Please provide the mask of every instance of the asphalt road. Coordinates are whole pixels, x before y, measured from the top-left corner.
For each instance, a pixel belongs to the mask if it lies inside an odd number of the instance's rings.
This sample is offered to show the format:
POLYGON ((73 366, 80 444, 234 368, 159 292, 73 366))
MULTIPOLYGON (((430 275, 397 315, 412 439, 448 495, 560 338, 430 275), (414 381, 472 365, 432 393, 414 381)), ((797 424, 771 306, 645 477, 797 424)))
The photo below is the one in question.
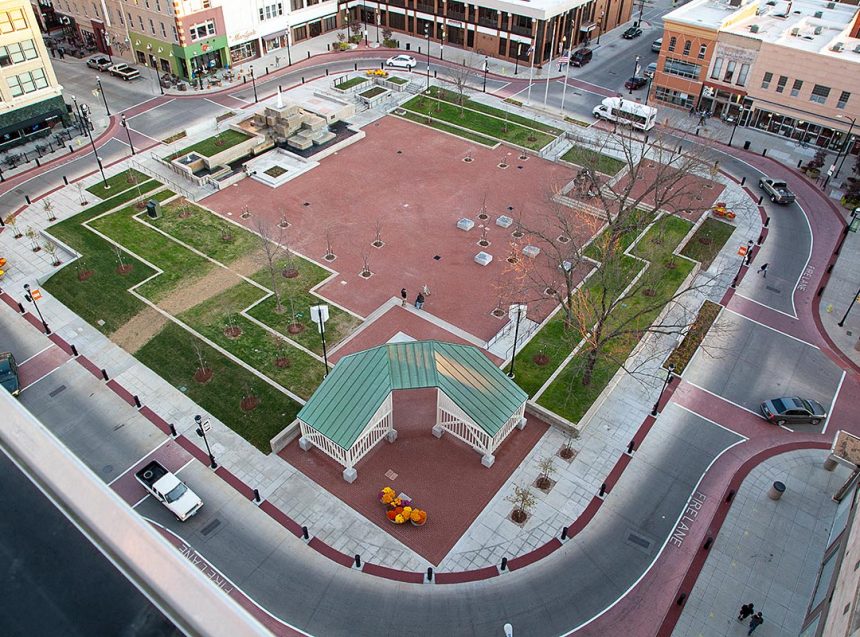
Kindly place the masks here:
POLYGON ((6 637, 26 637, 54 635, 89 637, 100 635, 147 637, 178 636, 182 634, 127 580, 17 467, 4 452, 0 452, 0 482, 3 486, 3 496, 0 500, 0 576, 3 582, 3 593, 0 597, 0 633, 6 637))

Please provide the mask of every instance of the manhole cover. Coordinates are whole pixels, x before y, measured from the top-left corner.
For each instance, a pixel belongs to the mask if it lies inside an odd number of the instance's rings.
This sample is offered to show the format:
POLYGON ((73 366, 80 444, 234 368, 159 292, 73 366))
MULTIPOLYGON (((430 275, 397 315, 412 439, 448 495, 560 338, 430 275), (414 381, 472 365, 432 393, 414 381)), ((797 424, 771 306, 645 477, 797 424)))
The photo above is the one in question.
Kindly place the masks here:
POLYGON ((202 529, 201 529, 200 533, 205 536, 211 534, 221 523, 219 519, 215 519, 207 525, 202 529))
POLYGON ((768 290, 777 293, 781 293, 781 290, 772 286, 769 285, 765 287, 768 290))
POLYGON ((393 481, 394 480, 398 477, 398 474, 392 470, 389 469, 385 474, 384 474, 386 478, 393 481))
POLYGON ((66 389, 66 385, 61 385, 49 393, 49 396, 53 398, 59 394, 66 389))

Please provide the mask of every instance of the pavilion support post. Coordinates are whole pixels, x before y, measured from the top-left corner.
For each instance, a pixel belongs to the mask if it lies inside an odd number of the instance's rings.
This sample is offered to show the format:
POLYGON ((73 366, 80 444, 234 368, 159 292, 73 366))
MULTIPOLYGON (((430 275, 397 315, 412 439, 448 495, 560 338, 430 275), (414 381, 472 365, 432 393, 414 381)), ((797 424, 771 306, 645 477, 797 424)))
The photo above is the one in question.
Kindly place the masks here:
POLYGON ((437 423, 432 429, 432 433, 436 438, 440 438, 443 436, 444 430, 443 426, 442 425, 437 423))
POLYGON ((345 481, 351 484, 357 479, 357 470, 353 467, 348 467, 344 469, 342 474, 345 481))
POLYGON ((398 436, 398 432, 394 429, 392 428, 387 432, 386 436, 386 440, 390 443, 392 443, 396 441, 398 436))
POLYGON ((310 451, 314 444, 305 436, 301 436, 299 440, 299 447, 304 451, 310 451))
POLYGON ((519 421, 517 423, 516 428, 519 430, 523 430, 525 427, 527 423, 527 419, 523 416, 524 417, 520 417, 519 421))
POLYGON ((494 464, 495 460, 495 456, 487 451, 482 457, 481 462, 482 465, 488 468, 494 464))

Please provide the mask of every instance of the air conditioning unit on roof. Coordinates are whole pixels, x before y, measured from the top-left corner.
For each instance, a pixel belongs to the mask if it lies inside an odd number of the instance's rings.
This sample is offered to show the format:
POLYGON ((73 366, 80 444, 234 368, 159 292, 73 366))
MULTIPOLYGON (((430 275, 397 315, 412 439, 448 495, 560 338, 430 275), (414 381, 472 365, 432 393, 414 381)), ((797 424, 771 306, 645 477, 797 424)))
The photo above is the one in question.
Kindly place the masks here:
POLYGON ((817 11, 814 13, 814 17, 817 18, 822 18, 823 16, 823 12, 821 11, 817 11))
POLYGON ((836 52, 840 52, 844 49, 844 44, 841 42, 836 42, 831 48, 832 51, 836 52))
POLYGON ((758 33, 759 31, 759 25, 755 24, 754 24, 749 27, 751 33, 758 33))
POLYGON ((820 26, 816 26, 814 29, 814 35, 819 35, 822 33, 823 29, 824 28, 820 26))
POLYGON ((827 9, 834 9, 835 7, 835 3, 833 2, 828 2, 826 6, 827 9))
POLYGON ((800 29, 797 27, 795 27, 791 29, 791 35, 797 37, 799 34, 800 29))

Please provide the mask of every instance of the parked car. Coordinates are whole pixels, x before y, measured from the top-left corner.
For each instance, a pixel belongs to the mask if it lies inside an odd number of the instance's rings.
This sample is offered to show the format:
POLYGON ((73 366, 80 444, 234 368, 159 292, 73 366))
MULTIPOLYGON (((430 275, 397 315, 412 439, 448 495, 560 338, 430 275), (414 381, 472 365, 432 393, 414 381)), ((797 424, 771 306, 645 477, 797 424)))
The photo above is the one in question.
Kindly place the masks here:
POLYGON ((642 33, 642 29, 635 26, 631 26, 623 32, 622 37, 625 39, 633 39, 640 36, 642 33))
POLYGON ((111 60, 106 56, 101 55, 97 55, 89 59, 86 63, 88 67, 101 71, 105 71, 109 69, 113 64, 111 60))
POLYGON ((136 479, 144 486, 146 490, 167 507, 179 521, 185 521, 198 512, 203 505, 202 500, 179 479, 157 461, 151 461, 135 474, 136 479))
POLYGON ((764 190, 772 202, 782 204, 789 204, 794 202, 796 198, 795 194, 789 189, 785 181, 776 180, 764 178, 760 178, 758 184, 760 189, 764 190))
POLYGON ((767 420, 778 425, 789 423, 817 425, 828 417, 823 406, 816 401, 797 397, 783 397, 764 401, 760 407, 762 413, 767 420))
POLYGON ((637 76, 633 76, 628 79, 625 83, 624 88, 631 90, 637 90, 643 87, 648 83, 648 79, 645 77, 637 76))
POLYGON ((13 354, 8 352, 4 353, 0 353, 0 385, 10 392, 13 396, 17 396, 20 392, 20 388, 17 365, 13 354))
POLYGON ((581 48, 575 51, 574 51, 571 57, 571 65, 577 67, 581 67, 590 62, 593 56, 592 50, 587 48, 581 48))
POLYGON ((654 40, 651 45, 651 51, 654 52, 660 52, 661 48, 662 48, 663 38, 659 38, 655 40, 654 40))
POLYGON ((121 78, 126 81, 140 77, 140 72, 136 69, 124 63, 111 65, 108 70, 110 74, 121 78))
POLYGON ((646 68, 644 75, 649 78, 653 78, 656 72, 657 68, 657 63, 652 61, 646 68))
POLYGON ((392 67, 412 69, 418 64, 414 57, 407 55, 398 55, 388 59, 385 66, 392 67))

